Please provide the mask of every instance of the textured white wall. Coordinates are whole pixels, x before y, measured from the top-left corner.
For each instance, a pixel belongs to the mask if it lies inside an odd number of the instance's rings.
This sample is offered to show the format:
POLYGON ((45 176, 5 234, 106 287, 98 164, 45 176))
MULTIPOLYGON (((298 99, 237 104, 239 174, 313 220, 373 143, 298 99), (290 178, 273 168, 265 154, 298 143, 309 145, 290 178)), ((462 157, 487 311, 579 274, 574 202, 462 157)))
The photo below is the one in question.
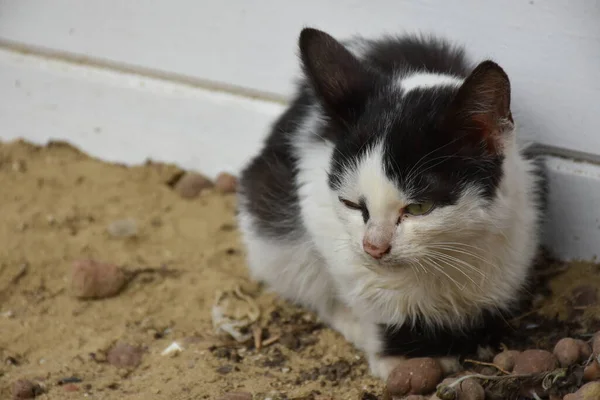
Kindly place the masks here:
POLYGON ((0 0, 0 38, 178 74, 228 85, 234 85, 280 96, 288 95, 291 88, 290 78, 297 72, 296 39, 301 28, 306 25, 317 26, 341 37, 359 33, 366 35, 422 30, 440 33, 466 44, 477 58, 493 57, 505 67, 513 81, 515 112, 526 136, 549 145, 600 154, 600 136, 597 132, 597 102, 600 95, 600 0, 582 0, 568 2, 561 0, 315 0, 290 1, 272 0, 18 0, 0 0))

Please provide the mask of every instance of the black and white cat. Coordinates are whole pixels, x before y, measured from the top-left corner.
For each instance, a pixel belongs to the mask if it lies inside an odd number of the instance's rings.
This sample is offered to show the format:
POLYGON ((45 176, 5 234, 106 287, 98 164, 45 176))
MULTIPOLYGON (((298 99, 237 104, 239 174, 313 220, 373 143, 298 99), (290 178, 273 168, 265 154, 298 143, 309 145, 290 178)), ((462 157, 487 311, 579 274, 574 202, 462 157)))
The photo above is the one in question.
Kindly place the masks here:
POLYGON ((470 67, 462 49, 436 38, 411 36, 373 40, 358 38, 342 43, 322 31, 306 28, 300 34, 299 45, 304 74, 294 101, 274 125, 262 149, 241 174, 238 217, 252 276, 288 299, 315 310, 322 319, 367 353, 372 373, 384 379, 403 357, 436 356, 448 372, 457 368, 457 355, 471 354, 491 343, 524 288, 538 245, 543 186, 536 163, 519 148, 510 107, 510 82, 502 68, 490 60, 470 67))

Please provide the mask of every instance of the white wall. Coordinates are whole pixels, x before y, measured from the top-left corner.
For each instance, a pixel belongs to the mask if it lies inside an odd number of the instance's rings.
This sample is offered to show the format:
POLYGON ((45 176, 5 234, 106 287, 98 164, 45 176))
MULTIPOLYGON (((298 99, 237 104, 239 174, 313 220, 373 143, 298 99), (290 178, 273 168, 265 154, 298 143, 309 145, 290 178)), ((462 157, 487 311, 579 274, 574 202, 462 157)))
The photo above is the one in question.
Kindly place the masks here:
MULTIPOLYGON (((200 1, 196 0, 0 0, 0 139, 23 137, 42 142, 51 138, 67 139, 91 153, 108 160, 135 163, 150 157, 214 174, 223 168, 236 172, 258 147, 270 123, 283 107, 280 101, 290 95, 292 79, 297 72, 296 43, 300 29, 307 25, 322 28, 341 38, 357 33, 369 36, 422 29, 446 35, 467 45, 476 58, 492 57, 505 67, 513 82, 515 115, 525 137, 556 148, 585 152, 600 157, 600 138, 597 115, 600 95, 600 0, 580 0, 569 4, 561 0, 413 0, 305 0, 301 1, 259 0, 200 1)), ((600 194, 600 173, 596 166, 556 159, 550 163, 553 189, 548 242, 566 257, 591 257, 598 252, 600 211, 589 207, 600 194), (570 204, 569 213, 564 212, 564 204, 570 204)))
POLYGON ((565 1, 561 0, 316 0, 289 1, 275 0, 95 0, 0 0, 0 38, 88 56, 256 90, 282 96, 289 94, 291 87, 290 77, 297 71, 295 54, 297 34, 305 24, 320 27, 342 38, 354 34, 374 35, 421 29, 447 35, 466 45, 477 58, 494 57, 505 67, 513 81, 516 116, 527 134, 545 144, 600 154, 600 137, 597 133, 597 102, 600 92, 600 0, 565 1))

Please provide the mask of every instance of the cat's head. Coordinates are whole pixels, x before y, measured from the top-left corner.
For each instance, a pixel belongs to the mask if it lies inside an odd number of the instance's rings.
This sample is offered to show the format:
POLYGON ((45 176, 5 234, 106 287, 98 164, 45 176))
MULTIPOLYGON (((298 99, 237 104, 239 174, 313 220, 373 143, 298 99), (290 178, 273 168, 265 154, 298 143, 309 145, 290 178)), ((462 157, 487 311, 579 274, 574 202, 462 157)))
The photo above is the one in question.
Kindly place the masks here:
POLYGON ((323 134, 334 146, 329 175, 329 184, 337 212, 352 240, 351 246, 362 257, 366 266, 389 267, 409 262, 431 269, 437 263, 450 261, 448 249, 453 248, 456 252, 469 253, 468 241, 487 229, 493 228, 494 221, 490 214, 490 204, 497 200, 497 189, 504 172, 503 162, 513 143, 513 124, 510 108, 510 82, 504 71, 494 62, 486 61, 478 65, 467 78, 427 73, 408 73, 403 76, 391 76, 381 73, 358 58, 339 42, 327 34, 313 29, 304 29, 300 38, 300 49, 305 75, 326 116, 323 134))

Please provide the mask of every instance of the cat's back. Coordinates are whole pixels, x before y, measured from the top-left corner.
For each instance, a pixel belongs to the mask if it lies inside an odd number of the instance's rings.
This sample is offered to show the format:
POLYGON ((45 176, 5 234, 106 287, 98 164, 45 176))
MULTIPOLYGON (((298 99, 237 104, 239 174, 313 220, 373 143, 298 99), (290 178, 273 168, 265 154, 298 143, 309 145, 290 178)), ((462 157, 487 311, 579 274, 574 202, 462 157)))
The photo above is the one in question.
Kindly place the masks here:
POLYGON ((281 116, 274 122, 261 150, 246 166, 240 174, 238 194, 240 216, 243 220, 247 229, 253 235, 258 235, 283 241, 296 239, 304 234, 300 217, 300 208, 295 178, 297 173, 297 157, 294 151, 294 137, 297 131, 307 117, 313 100, 306 90, 300 89, 291 104, 281 116))

